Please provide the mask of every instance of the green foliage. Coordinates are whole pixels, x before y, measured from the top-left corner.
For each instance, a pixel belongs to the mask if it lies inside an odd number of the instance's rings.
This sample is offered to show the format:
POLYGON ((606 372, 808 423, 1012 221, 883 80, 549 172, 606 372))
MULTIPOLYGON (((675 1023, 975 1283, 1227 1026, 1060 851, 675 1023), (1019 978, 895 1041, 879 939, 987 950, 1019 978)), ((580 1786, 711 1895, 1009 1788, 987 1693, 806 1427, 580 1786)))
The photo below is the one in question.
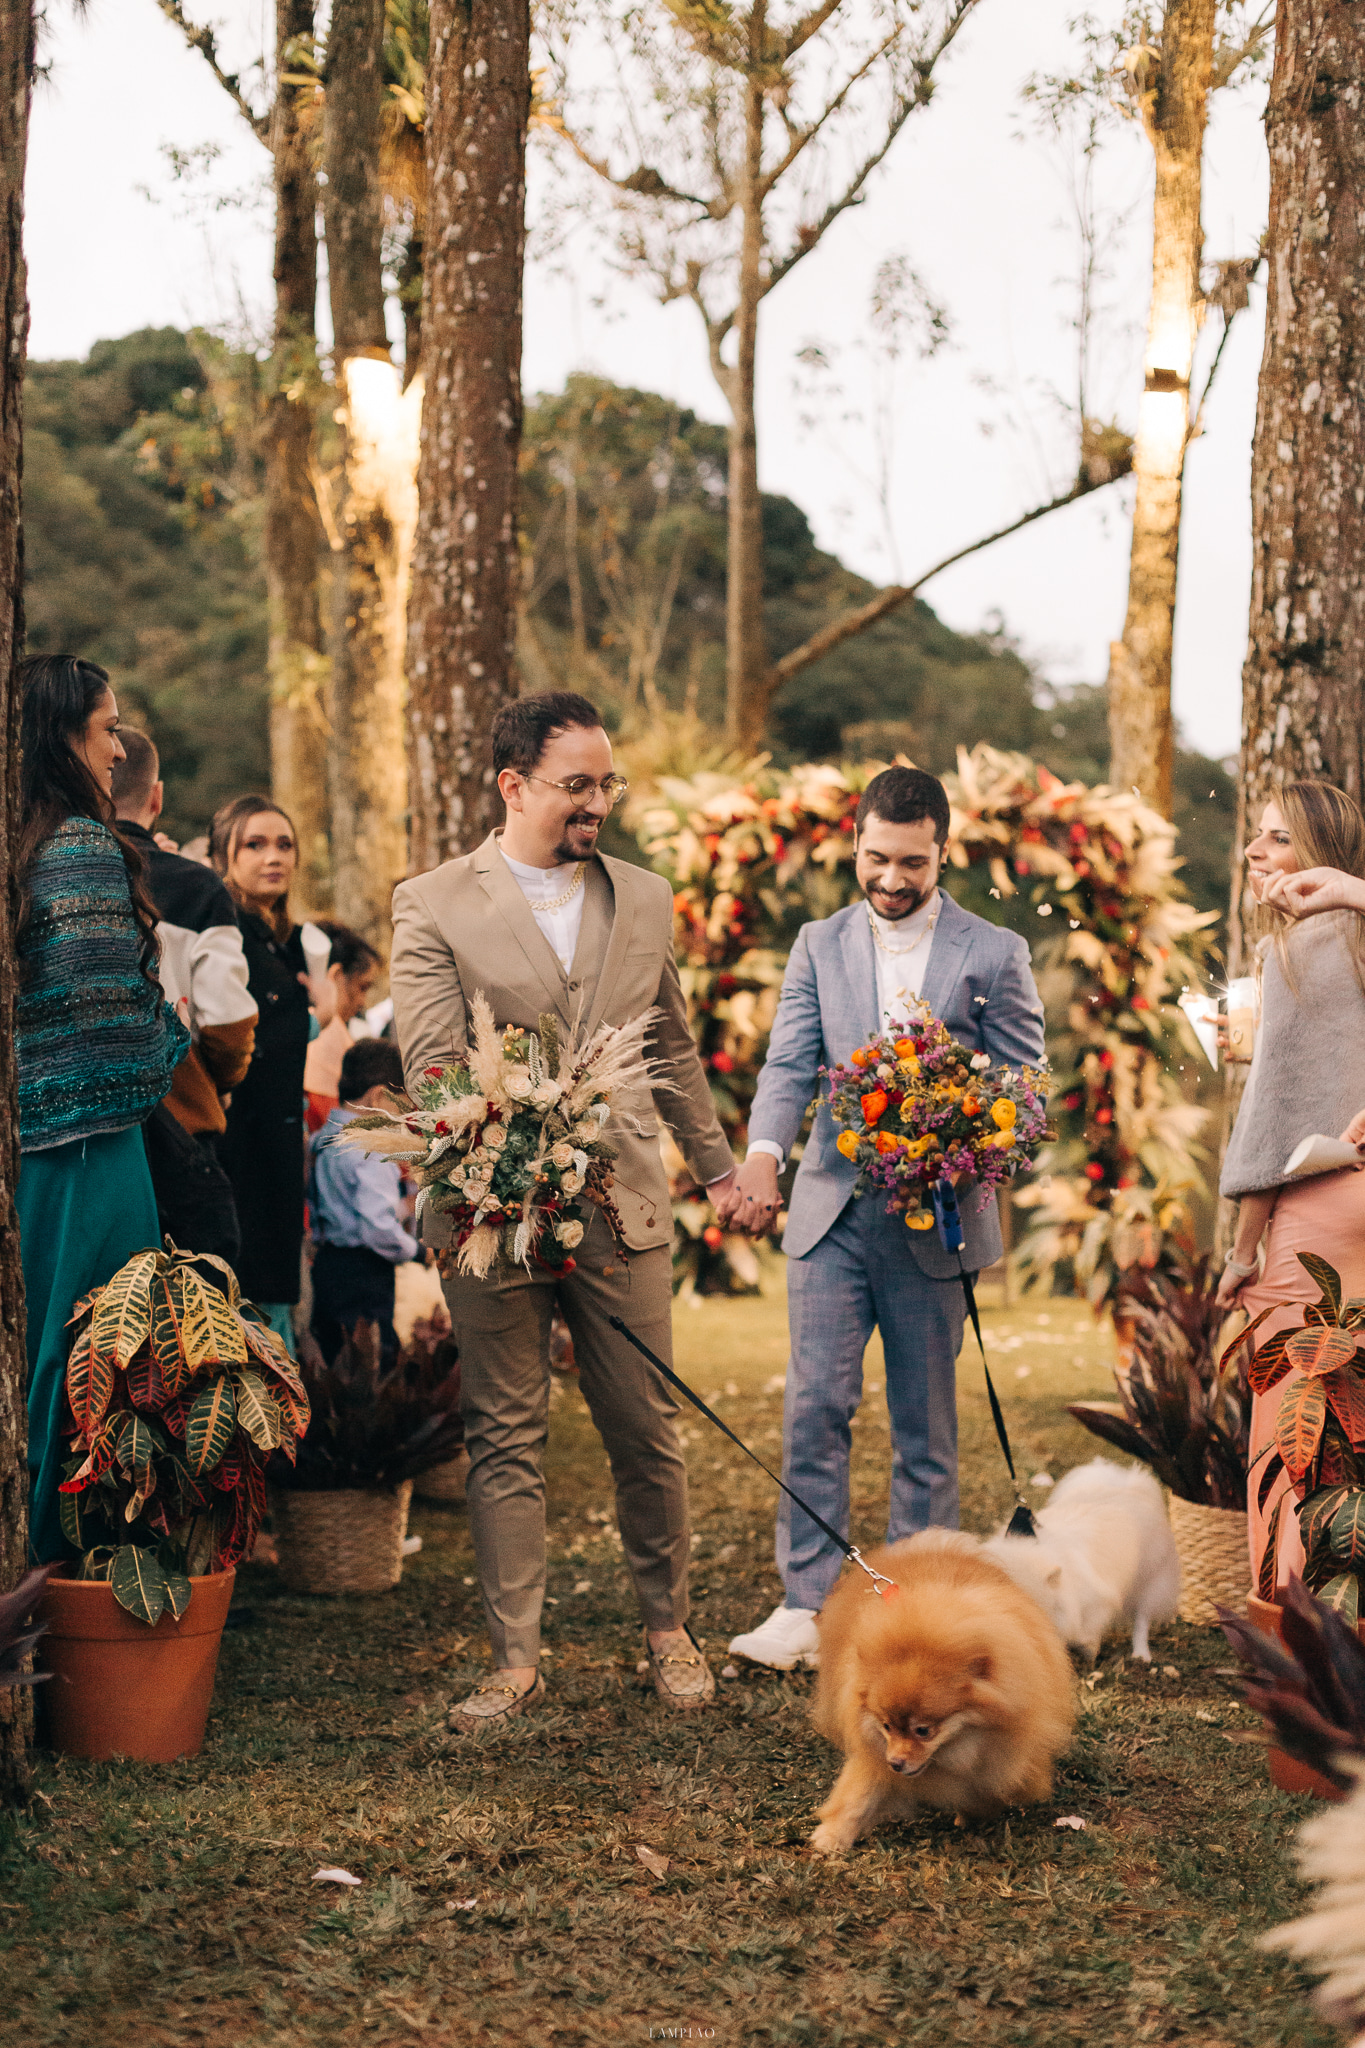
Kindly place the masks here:
POLYGON ((164 328, 97 343, 85 361, 29 362, 25 398, 25 542, 28 651, 79 653, 108 667, 124 713, 151 732, 162 756, 168 829, 179 837, 203 830, 214 807, 226 797, 268 780, 265 598, 260 560, 261 500, 253 421, 259 365, 208 336, 164 328))
POLYGON ((241 1299, 234 1275, 221 1259, 202 1259, 223 1274, 225 1291, 208 1282, 191 1253, 136 1253, 110 1281, 77 1305, 67 1379, 71 1457, 59 1492, 63 1534, 82 1555, 81 1577, 108 1581, 119 1604, 150 1626, 167 1610, 179 1618, 190 1598, 189 1575, 228 1569, 250 1554, 265 1508, 264 1460, 277 1448, 287 1461, 308 1418, 307 1396, 281 1341, 241 1299))

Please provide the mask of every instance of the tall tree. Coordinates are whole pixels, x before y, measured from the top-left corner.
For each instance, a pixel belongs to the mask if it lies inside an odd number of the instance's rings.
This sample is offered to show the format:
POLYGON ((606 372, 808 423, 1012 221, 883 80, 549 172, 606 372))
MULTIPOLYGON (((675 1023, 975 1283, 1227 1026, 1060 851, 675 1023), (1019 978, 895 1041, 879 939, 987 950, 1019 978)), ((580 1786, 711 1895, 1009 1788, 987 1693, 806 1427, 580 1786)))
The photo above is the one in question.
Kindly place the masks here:
POLYGON ((325 694, 326 660, 321 597, 323 533, 313 482, 313 423, 319 393, 316 354, 317 230, 318 192, 313 152, 299 105, 299 65, 306 62, 315 27, 315 0, 275 0, 274 95, 264 108, 254 104, 239 75, 223 67, 213 29, 190 21, 180 0, 157 0, 160 9, 204 60, 272 159, 275 218, 274 270, 276 295, 269 397, 265 413, 266 488, 264 554, 269 622, 271 792, 297 822, 301 855, 300 892, 308 909, 328 909, 331 895, 325 694))
MULTIPOLYGON (((324 909, 331 903, 330 824, 327 777, 326 658, 320 587, 323 532, 311 471, 316 398, 317 180, 296 94, 278 82, 266 137, 272 155, 275 208, 275 301, 274 348, 266 425, 266 492, 264 549, 269 627, 271 791, 293 818, 300 838, 300 891, 307 908, 324 909)), ((314 0, 276 0, 276 78, 281 80, 314 27, 314 0)))
MULTIPOLYGON (((1266 125, 1270 152, 1267 313, 1252 464, 1253 565, 1249 649, 1245 666, 1238 855, 1267 798, 1287 779, 1322 776, 1340 784, 1360 802, 1365 796, 1365 587, 1360 570, 1365 554, 1365 296, 1365 120, 1365 18, 1351 0, 1280 0, 1266 125)), ((1234 931, 1240 935, 1240 900, 1234 902, 1234 931)))
POLYGON ((494 821, 497 798, 485 757, 488 726, 500 705, 517 692, 514 652, 521 579, 517 535, 517 474, 522 418, 520 375, 526 135, 530 104, 530 25, 528 0, 433 0, 427 85, 427 195, 422 326, 426 394, 422 413, 418 521, 409 612, 410 869, 417 873, 478 843, 494 821))
MULTIPOLYGON (((23 233, 23 195, 33 54, 33 19, 29 0, 0 0, 0 317, 5 344, 0 359, 0 872, 5 878, 0 900, 0 1588, 7 1590, 23 1575, 27 1560, 26 1360, 24 1294, 16 1203, 19 1157, 14 1018, 17 981, 15 922, 18 905, 14 849, 19 803, 19 696, 16 670, 23 640, 21 493, 22 451, 22 397, 28 324, 23 233)), ((27 1738, 31 1724, 27 1687, 0 1691, 0 1801, 15 1802, 28 1791, 27 1738)))
POLYGON ((1111 645, 1109 696, 1112 782, 1119 788, 1135 787, 1167 817, 1171 813, 1174 747, 1171 708, 1172 652, 1183 471, 1190 421, 1190 384, 1203 304, 1200 292, 1202 161, 1214 45, 1216 0, 1166 0, 1157 49, 1141 45, 1127 74, 1153 151, 1155 169, 1152 276, 1142 394, 1132 457, 1136 481, 1127 608, 1122 638, 1111 645))
POLYGON ((404 622, 415 503, 415 420, 421 386, 404 393, 387 345, 383 264, 383 197, 380 174, 385 17, 383 0, 333 0, 324 71, 323 155, 326 178, 322 197, 342 446, 341 483, 332 530, 333 563, 328 702, 334 899, 338 917, 382 945, 393 887, 405 870, 404 818, 407 806, 403 742, 404 622))
POLYGON ((716 6, 712 0, 654 0, 601 16, 614 61, 626 80, 616 131, 599 138, 587 113, 580 122, 566 74, 559 129, 585 164, 610 185, 623 218, 619 244, 628 261, 652 275, 663 300, 689 299, 703 321, 712 371, 731 415, 728 495, 727 732, 739 745, 758 746, 777 677, 768 661, 762 623, 762 541, 754 383, 762 303, 862 196, 907 120, 932 94, 936 69, 977 0, 888 0, 876 10, 859 10, 848 0, 750 0, 747 6, 716 6))

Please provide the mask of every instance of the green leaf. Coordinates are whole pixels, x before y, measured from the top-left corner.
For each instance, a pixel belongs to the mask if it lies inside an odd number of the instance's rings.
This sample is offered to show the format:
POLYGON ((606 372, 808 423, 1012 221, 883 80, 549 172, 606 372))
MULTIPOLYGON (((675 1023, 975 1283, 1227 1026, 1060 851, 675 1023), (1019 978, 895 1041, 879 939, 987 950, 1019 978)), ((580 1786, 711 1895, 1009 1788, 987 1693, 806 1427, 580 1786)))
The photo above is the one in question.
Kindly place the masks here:
POLYGON ((150 1339, 168 1396, 172 1399, 186 1388, 193 1375, 182 1333, 184 1314, 183 1296, 178 1284, 179 1273, 170 1272, 158 1276, 151 1292, 151 1312, 150 1339))
POLYGON ((1329 1538, 1331 1554, 1338 1562, 1358 1570, 1365 1565, 1365 1488, 1352 1488, 1332 1519, 1329 1538))
POLYGON ((163 1566, 166 1589, 166 1610, 177 1620, 181 1618, 189 1606, 192 1595, 191 1582, 184 1572, 163 1566))
POLYGON ((148 1336, 150 1321, 150 1289, 153 1276, 164 1261, 155 1247, 137 1253, 117 1271, 103 1292, 94 1312, 91 1328, 95 1349, 122 1369, 126 1369, 138 1347, 148 1336))
POLYGON ((165 1608, 168 1588, 164 1571, 152 1551, 130 1544, 121 1546, 115 1553, 110 1576, 111 1587, 116 1600, 132 1617, 154 1626, 165 1608))
POLYGON ((215 1468, 230 1443, 236 1426, 236 1404, 232 1382, 225 1374, 203 1389, 192 1404, 187 1418, 185 1443, 186 1459, 192 1473, 197 1477, 215 1468))
POLYGON ((1328 1580, 1318 1591, 1318 1597, 1335 1610, 1348 1627, 1357 1628, 1360 1617, 1360 1593, 1359 1580, 1354 1573, 1337 1575, 1328 1580))
POLYGON ((114 1367, 99 1351, 90 1330, 78 1337, 69 1359, 66 1377, 67 1396, 76 1425, 87 1439, 91 1438, 103 1418, 113 1391, 114 1367))
POLYGON ((1340 1277, 1334 1268, 1318 1255, 1299 1253, 1297 1258, 1320 1288, 1323 1308, 1329 1311, 1334 1322, 1340 1319, 1342 1297, 1340 1277))
POLYGON ((147 1422, 137 1415, 128 1415, 123 1420, 116 1443, 115 1458, 125 1473, 131 1477, 135 1472, 151 1466, 155 1448, 155 1441, 147 1422))
POLYGON ((1321 1488, 1304 1499, 1298 1510, 1301 1534, 1305 1550, 1310 1552, 1325 1539, 1337 1512, 1347 1497, 1349 1489, 1341 1484, 1321 1488))
POLYGON ((1277 1541, 1279 1524, 1286 1495, 1282 1495, 1276 1502, 1267 1525, 1264 1545, 1258 1571, 1258 1597, 1266 1601, 1273 1601, 1275 1592, 1277 1569, 1277 1541))
POLYGON ((190 1255, 195 1265, 207 1264, 219 1270, 223 1275, 227 1284, 227 1299, 229 1307, 235 1312, 240 1306, 242 1300, 238 1279, 233 1269, 226 1260, 217 1255, 201 1252, 190 1255))
POLYGON ((259 1449, 267 1452, 279 1446, 284 1428, 280 1408, 258 1373, 247 1369, 234 1376, 237 1422, 259 1449))
POLYGON ((177 1275, 184 1312, 181 1332, 185 1351, 196 1371, 208 1365, 246 1364, 248 1349, 240 1321, 219 1289, 208 1282, 190 1266, 184 1266, 177 1275))

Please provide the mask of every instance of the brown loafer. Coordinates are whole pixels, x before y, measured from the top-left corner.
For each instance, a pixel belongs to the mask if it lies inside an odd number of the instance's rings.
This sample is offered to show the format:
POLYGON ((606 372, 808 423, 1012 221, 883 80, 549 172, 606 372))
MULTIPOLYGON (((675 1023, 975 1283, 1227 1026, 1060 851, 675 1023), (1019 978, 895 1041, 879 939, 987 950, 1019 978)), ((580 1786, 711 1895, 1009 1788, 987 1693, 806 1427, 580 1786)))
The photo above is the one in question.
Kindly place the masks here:
POLYGON ((649 1646, 647 1632, 645 1640, 648 1665, 656 1693, 663 1702, 672 1708, 685 1711, 710 1705, 715 1695, 715 1679, 689 1628, 681 1632, 690 1648, 679 1648, 676 1642, 656 1650, 649 1646))
POLYGON ((480 1683, 448 1716, 447 1727, 453 1733, 472 1733, 480 1729, 499 1725, 526 1710, 545 1696, 544 1680, 538 1673, 532 1684, 523 1691, 493 1675, 480 1683))

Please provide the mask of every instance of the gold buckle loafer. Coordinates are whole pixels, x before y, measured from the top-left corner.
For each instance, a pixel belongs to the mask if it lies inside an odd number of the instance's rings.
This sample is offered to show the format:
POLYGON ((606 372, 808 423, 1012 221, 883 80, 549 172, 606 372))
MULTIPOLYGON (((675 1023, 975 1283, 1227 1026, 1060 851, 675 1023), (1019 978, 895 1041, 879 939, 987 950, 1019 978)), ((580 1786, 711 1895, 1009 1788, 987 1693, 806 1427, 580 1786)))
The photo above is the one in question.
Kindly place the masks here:
POLYGON ((498 1725, 523 1712, 545 1696, 544 1680, 539 1674, 528 1688, 520 1691, 494 1674, 479 1684, 448 1716, 447 1727, 453 1733, 472 1733, 480 1729, 498 1725))
POLYGON ((658 1697, 671 1708, 686 1711, 709 1705, 714 1699, 716 1690, 714 1677, 690 1629, 683 1629, 682 1638, 689 1647, 679 1647, 676 1639, 656 1650, 645 1640, 650 1674, 658 1697))

